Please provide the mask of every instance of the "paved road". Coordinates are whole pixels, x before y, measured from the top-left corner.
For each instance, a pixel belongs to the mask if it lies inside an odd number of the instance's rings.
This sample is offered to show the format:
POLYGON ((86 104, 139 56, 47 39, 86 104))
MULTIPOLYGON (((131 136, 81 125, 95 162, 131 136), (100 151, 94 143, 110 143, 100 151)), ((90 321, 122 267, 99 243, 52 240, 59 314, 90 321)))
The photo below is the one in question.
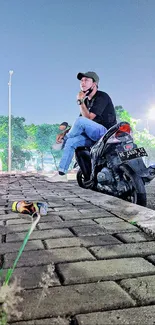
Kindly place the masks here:
MULTIPOLYGON (((56 184, 47 182, 44 178, 16 176, 9 177, 0 178, 1 183, 0 194, 0 267, 7 269, 12 266, 18 251, 29 227, 30 221, 25 217, 11 212, 10 205, 12 201, 20 199, 46 201, 49 207, 48 216, 42 216, 37 228, 33 233, 18 263, 15 273, 16 277, 21 279, 22 287, 26 290, 22 291, 23 302, 17 307, 21 313, 17 323, 17 315, 12 316, 10 324, 15 325, 139 325, 144 324, 153 325, 155 318, 155 239, 142 231, 134 224, 127 222, 131 217, 147 217, 155 212, 128 203, 124 201, 80 188, 73 182, 56 184), (43 288, 46 284, 48 290, 43 296, 43 288), (46 282, 44 274, 46 272, 46 282)), ((149 186, 150 196, 153 190, 149 186)))

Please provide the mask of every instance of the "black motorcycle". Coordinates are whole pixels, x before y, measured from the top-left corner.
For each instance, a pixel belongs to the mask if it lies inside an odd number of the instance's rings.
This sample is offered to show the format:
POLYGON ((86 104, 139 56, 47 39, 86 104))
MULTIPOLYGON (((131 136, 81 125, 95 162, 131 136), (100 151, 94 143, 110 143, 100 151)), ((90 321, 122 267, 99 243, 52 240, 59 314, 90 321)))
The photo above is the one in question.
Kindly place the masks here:
POLYGON ((145 184, 150 182, 155 176, 155 165, 152 165, 147 168, 142 158, 143 157, 148 155, 143 147, 139 148, 137 146, 133 141, 132 132, 129 122, 120 122, 109 129, 105 135, 90 148, 86 147, 78 147, 75 151, 76 160, 79 166, 79 169, 77 173, 77 181, 80 187, 90 189, 121 198, 124 200, 143 206, 147 206, 145 184))

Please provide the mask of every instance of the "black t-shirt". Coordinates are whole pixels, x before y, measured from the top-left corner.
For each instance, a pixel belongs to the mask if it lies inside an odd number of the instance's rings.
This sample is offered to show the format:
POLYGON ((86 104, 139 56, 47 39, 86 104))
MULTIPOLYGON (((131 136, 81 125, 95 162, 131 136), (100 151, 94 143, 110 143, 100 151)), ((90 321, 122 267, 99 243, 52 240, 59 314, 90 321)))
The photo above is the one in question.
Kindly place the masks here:
POLYGON ((90 101, 88 98, 86 98, 85 103, 86 107, 90 110, 88 111, 91 112, 95 114, 97 116, 92 120, 94 121, 100 124, 101 124, 108 129, 117 123, 115 110, 111 99, 107 93, 101 91, 97 91, 96 93, 90 101))

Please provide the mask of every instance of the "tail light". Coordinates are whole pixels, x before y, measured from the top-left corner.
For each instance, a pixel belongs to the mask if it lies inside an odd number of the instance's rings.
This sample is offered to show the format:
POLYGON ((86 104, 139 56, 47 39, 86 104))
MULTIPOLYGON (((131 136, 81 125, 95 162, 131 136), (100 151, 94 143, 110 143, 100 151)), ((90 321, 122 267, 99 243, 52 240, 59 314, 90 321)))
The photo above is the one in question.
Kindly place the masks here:
POLYGON ((126 124, 121 125, 117 131, 116 131, 115 135, 116 139, 117 137, 121 137, 127 135, 131 135, 132 137, 132 130, 129 124, 126 123, 126 124))

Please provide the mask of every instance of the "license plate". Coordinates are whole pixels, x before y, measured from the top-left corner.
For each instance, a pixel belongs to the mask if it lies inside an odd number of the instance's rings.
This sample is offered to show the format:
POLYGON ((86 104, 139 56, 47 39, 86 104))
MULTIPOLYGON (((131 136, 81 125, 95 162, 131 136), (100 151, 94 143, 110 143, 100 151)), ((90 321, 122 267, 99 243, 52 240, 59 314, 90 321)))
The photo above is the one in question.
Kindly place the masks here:
POLYGON ((137 148, 127 151, 118 152, 118 155, 120 159, 123 162, 124 161, 133 159, 141 157, 148 156, 148 155, 143 147, 139 148, 137 148))

